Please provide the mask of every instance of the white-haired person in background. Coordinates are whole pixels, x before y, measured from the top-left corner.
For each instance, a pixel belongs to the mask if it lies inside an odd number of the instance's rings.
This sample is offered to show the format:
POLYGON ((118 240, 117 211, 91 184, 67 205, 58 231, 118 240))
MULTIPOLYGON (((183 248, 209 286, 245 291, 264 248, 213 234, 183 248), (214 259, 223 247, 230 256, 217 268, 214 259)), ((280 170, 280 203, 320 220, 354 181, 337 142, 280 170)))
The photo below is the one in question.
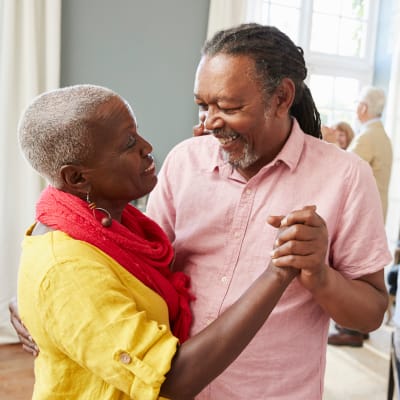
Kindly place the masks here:
MULTIPOLYGON (((384 218, 386 218, 388 201, 388 192, 392 163, 392 147, 390 139, 385 130, 381 119, 385 104, 385 92, 380 88, 369 86, 362 89, 358 98, 356 112, 356 118, 360 125, 358 133, 349 146, 347 150, 357 154, 363 159, 368 162, 372 169, 376 181, 380 196, 384 218)), ((346 329, 338 325, 334 325, 339 332, 330 335, 327 342, 332 345, 346 345, 356 347, 362 347, 364 339, 370 338, 368 334, 364 334, 356 331, 346 329)))

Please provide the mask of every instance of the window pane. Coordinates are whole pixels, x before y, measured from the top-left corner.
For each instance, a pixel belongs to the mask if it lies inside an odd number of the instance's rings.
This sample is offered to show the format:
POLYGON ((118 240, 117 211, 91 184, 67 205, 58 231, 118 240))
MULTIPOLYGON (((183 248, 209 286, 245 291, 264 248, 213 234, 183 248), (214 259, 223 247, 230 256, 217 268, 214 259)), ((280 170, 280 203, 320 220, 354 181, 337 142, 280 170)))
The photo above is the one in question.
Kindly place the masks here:
POLYGON ((366 27, 365 23, 355 20, 346 19, 342 19, 340 27, 339 49, 338 54, 345 56, 351 56, 362 57, 364 56, 365 48, 366 27))
POLYGON ((369 0, 314 0, 313 5, 313 12, 310 49, 314 51, 329 54, 337 54, 343 56, 348 56, 361 58, 365 57, 366 51, 366 44, 369 4, 369 0))
POLYGON ((330 121, 332 121, 333 120, 332 115, 332 110, 330 109, 322 108, 318 108, 318 105, 317 108, 320 114, 321 125, 330 125, 330 121))
POLYGON ((360 0, 346 0, 342 1, 342 8, 341 13, 343 16, 356 18, 361 19, 365 19, 367 15, 367 7, 368 1, 360 0))
POLYGON ((358 80, 353 78, 339 77, 334 78, 334 100, 333 107, 339 109, 347 110, 351 112, 355 109, 354 102, 357 97, 359 90, 360 85, 358 80))
POLYGON ((326 124, 328 125, 332 125, 339 122, 348 122, 351 126, 354 119, 354 112, 350 111, 340 110, 333 110, 332 114, 331 114, 330 118, 326 124))
POLYGON ((354 101, 357 97, 360 87, 360 83, 357 79, 344 77, 336 77, 325 75, 312 74, 310 78, 310 89, 317 107, 320 113, 322 123, 329 125, 339 121, 352 122, 354 118, 355 108, 354 101))
MULTIPOLYGON (((271 4, 275 4, 285 6, 297 8, 300 8, 301 6, 301 0, 271 0, 270 2, 271 4)), ((266 2, 268 2, 267 0, 266 2)))
POLYGON ((298 43, 299 21, 299 9, 280 6, 271 4, 271 15, 270 13, 271 24, 274 25, 285 33, 296 43, 298 43))
POLYGON ((313 74, 310 78, 310 89, 314 100, 318 107, 322 109, 331 107, 333 102, 333 96, 334 78, 330 76, 322 75, 317 75, 313 74))
MULTIPOLYGON (((314 0, 313 3, 313 7, 314 11, 319 12, 327 13, 330 14, 334 14, 338 15, 340 12, 341 7, 341 2, 337 0, 314 0)), ((350 1, 352 0, 348 0, 346 1, 350 1)))
POLYGON ((331 14, 340 15, 354 18, 365 19, 368 14, 368 10, 369 0, 313 0, 313 10, 316 12, 331 14))
POLYGON ((338 17, 314 13, 312 21, 312 25, 311 40, 310 47, 312 51, 320 52, 329 54, 333 54, 337 53, 338 49, 339 21, 338 17))

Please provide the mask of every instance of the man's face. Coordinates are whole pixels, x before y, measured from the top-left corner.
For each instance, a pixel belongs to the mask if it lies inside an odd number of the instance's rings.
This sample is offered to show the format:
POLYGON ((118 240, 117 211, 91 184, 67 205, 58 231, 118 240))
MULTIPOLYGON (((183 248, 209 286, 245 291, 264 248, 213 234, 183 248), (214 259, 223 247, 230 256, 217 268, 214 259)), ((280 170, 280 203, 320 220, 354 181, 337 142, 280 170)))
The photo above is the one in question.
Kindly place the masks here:
POLYGON ((203 57, 197 69, 194 92, 196 102, 199 106, 199 118, 205 117, 204 125, 206 130, 217 138, 230 163, 236 167, 244 176, 249 177, 253 175, 263 166, 270 162, 281 148, 285 140, 276 128, 276 119, 274 113, 274 107, 268 98, 267 104, 261 87, 254 77, 255 73, 253 60, 246 56, 234 56, 219 54, 213 57, 203 57))

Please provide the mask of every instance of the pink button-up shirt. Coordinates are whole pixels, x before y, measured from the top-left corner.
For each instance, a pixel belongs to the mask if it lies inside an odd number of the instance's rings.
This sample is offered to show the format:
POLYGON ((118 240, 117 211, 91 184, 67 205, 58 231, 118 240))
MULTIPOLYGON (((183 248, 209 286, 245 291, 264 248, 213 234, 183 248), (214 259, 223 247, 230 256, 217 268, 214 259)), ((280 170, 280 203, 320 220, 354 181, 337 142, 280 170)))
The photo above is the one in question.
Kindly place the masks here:
MULTIPOLYGON (((295 120, 292 131, 286 143, 275 159, 247 181, 221 157, 218 141, 211 136, 192 138, 177 145, 168 156, 160 172, 159 181, 149 200, 147 213, 164 228, 174 245, 176 252, 175 266, 190 274, 196 299, 192 306, 194 317, 192 335, 202 330, 241 295, 268 265, 277 230, 266 223, 267 215, 285 215, 290 211, 314 204, 327 225, 329 234, 328 264, 348 278, 353 279, 382 269, 391 259, 386 240, 378 191, 369 165, 356 156, 303 133, 295 120)), ((329 317, 314 300, 310 293, 294 280, 287 289, 265 324, 235 362, 199 395, 197 399, 316 400, 322 399, 329 317)))

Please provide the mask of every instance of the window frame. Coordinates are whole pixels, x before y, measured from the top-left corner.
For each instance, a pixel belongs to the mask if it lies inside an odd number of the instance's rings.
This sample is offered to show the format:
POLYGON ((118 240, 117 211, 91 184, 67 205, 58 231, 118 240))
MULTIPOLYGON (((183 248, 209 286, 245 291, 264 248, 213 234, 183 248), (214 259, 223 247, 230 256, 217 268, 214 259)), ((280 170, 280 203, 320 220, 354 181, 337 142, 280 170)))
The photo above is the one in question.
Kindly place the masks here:
POLYGON ((369 12, 367 20, 366 43, 367 43, 364 57, 356 57, 327 54, 310 50, 313 10, 313 0, 301 0, 302 4, 300 11, 300 18, 303 23, 299 25, 299 30, 298 35, 299 41, 298 45, 303 48, 308 70, 308 80, 311 74, 326 75, 354 78, 360 80, 361 86, 371 84, 373 80, 375 57, 375 52, 380 0, 369 0, 369 12))
MULTIPOLYGON (((328 54, 311 50, 311 40, 314 0, 300 0, 299 19, 296 44, 303 49, 308 71, 307 77, 305 83, 310 86, 311 75, 323 75, 335 78, 351 78, 359 82, 359 89, 366 85, 371 85, 374 77, 375 51, 377 39, 377 33, 380 5, 380 0, 369 0, 368 9, 368 15, 366 21, 365 53, 362 57, 338 55, 339 54, 328 54)), ((276 4, 275 0, 261 0, 264 6, 271 2, 276 4)), ((331 111, 334 113, 339 110, 332 104, 331 111)), ((259 8, 261 3, 256 2, 260 0, 254 0, 254 4, 258 4, 259 8)), ((259 17, 259 21, 266 20, 262 17, 259 17)), ((272 19, 270 24, 275 25, 272 19)), ((254 11, 258 9, 253 9, 253 14, 254 15, 254 11)), ((257 11, 261 11, 260 7, 257 11)))

